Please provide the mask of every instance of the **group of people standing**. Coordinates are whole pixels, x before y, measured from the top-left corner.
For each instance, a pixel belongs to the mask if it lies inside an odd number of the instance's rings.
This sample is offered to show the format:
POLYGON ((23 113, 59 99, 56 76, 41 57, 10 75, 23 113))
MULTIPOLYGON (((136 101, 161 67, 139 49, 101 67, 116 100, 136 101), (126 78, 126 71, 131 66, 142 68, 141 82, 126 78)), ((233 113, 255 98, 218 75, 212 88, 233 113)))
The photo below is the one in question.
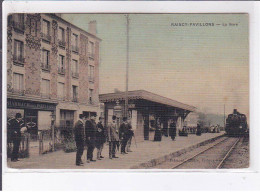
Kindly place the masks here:
MULTIPOLYGON (((159 120, 158 118, 157 123, 154 136, 154 141, 161 141, 163 133, 160 126, 161 124, 159 120)), ((175 141, 176 133, 176 121, 175 123, 173 119, 170 120, 169 131, 169 135, 173 141, 174 139, 175 141)))
POLYGON ((126 149, 127 143, 130 151, 131 139, 134 134, 132 130, 131 124, 128 122, 126 117, 123 118, 123 123, 118 128, 117 120, 117 116, 112 116, 112 122, 108 124, 108 126, 105 130, 104 123, 104 118, 99 117, 99 122, 96 124, 95 120, 97 115, 95 113, 90 116, 90 118, 86 117, 82 114, 79 115, 79 119, 76 123, 74 128, 74 132, 77 150, 76 155, 76 166, 81 166, 85 163, 82 161, 82 157, 84 150, 84 146, 87 145, 87 163, 93 162, 97 161, 93 159, 93 154, 95 147, 97 150, 97 160, 101 160, 103 158, 102 153, 103 148, 106 141, 110 142, 109 143, 109 159, 118 158, 116 155, 116 151, 121 145, 121 154, 127 154, 126 149))

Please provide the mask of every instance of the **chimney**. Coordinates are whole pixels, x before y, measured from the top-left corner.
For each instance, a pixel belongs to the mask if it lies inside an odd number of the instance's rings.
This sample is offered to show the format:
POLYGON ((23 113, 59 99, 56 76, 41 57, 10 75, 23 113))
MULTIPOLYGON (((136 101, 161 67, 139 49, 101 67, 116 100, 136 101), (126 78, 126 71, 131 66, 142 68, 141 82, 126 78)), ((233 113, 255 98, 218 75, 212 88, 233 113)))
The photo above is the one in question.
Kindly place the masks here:
POLYGON ((88 27, 88 32, 94 35, 96 35, 96 21, 94 20, 92 21, 90 21, 88 27))

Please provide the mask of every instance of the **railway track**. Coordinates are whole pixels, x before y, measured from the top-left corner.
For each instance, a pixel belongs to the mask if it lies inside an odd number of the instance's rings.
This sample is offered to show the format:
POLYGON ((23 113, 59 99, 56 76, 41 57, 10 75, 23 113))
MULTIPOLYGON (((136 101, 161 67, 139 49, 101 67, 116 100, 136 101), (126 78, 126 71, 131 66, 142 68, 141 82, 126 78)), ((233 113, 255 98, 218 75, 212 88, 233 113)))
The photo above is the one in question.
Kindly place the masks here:
POLYGON ((168 161, 158 165, 152 168, 163 169, 217 169, 221 168, 223 164, 231 154, 233 149, 234 149, 241 138, 222 137, 213 142, 210 143, 199 147, 189 152, 183 154, 168 161))
POLYGON ((208 167, 219 169, 223 164, 223 163, 228 157, 240 139, 238 138, 225 138, 225 139, 215 144, 214 144, 207 148, 199 152, 188 158, 182 162, 172 167, 172 169, 175 169, 182 168, 180 169, 193 167, 197 168, 197 166, 203 166, 200 164, 195 164, 198 163, 206 163, 210 164, 208 167))

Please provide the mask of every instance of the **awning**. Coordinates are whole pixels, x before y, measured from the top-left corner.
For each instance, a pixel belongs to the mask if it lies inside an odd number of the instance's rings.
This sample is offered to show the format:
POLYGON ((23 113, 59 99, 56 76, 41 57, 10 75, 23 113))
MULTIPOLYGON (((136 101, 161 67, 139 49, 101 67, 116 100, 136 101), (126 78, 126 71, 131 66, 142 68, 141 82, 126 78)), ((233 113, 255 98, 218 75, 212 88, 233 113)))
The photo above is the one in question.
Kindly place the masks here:
MULTIPOLYGON (((128 94, 128 98, 129 100, 133 100, 142 99, 154 102, 181 109, 186 110, 193 112, 196 110, 196 107, 179 102, 153 93, 143 90, 138 90, 134 91, 129 91, 128 94)), ((99 97, 100 102, 106 103, 107 102, 114 102, 118 100, 120 101, 125 100, 125 92, 118 92, 116 93, 100 94, 99 97)))

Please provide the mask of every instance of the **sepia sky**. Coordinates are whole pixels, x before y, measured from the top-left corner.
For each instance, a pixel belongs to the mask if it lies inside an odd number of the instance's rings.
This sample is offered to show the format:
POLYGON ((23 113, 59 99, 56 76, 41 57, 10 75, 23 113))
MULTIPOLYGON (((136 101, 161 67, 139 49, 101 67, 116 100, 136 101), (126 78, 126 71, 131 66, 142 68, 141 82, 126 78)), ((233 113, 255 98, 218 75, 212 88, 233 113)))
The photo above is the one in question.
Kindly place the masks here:
MULTIPOLYGON (((248 15, 244 14, 129 14, 130 22, 129 83, 129 90, 143 89, 185 103, 196 106, 200 111, 221 114, 223 114, 223 106, 226 105, 226 114, 230 114, 235 107, 240 112, 249 115, 249 90, 248 21, 248 15), (203 23, 214 23, 214 26, 203 26, 203 23), (175 23, 184 23, 183 26, 176 26, 175 23), (197 26, 192 23, 201 23, 202 26, 197 26), (230 27, 229 23, 238 25, 230 27)), ((62 14, 63 18, 85 30, 88 30, 88 22, 92 20, 97 20, 97 36, 102 39, 100 46, 100 94, 110 92, 114 92, 114 88, 124 91, 125 87, 126 43, 126 18, 124 14, 62 14)))

